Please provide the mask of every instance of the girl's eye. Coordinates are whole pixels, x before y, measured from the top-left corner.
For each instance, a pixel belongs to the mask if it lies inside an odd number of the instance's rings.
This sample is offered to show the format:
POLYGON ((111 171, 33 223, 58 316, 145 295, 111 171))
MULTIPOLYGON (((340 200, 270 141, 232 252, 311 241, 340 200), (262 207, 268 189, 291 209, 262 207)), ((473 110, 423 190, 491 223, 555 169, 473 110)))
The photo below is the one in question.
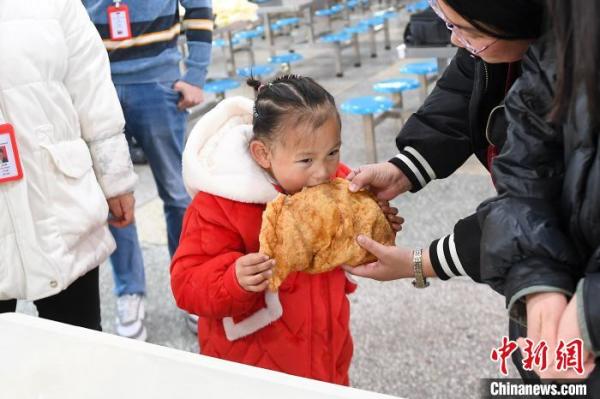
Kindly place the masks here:
POLYGON ((337 150, 334 150, 328 154, 330 156, 334 156, 338 154, 339 153, 339 149, 335 149, 337 150))
POLYGON ((304 163, 308 163, 312 162, 312 159, 308 158, 307 159, 303 159, 298 162, 304 163))

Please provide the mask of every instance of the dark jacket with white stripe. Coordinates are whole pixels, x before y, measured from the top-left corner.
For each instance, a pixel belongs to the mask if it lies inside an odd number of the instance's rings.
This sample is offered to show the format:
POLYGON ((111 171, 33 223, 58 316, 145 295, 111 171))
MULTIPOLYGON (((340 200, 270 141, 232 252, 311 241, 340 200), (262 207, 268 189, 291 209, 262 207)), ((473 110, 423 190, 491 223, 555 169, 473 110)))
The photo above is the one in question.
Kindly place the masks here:
POLYGON ((125 84, 184 81, 199 87, 204 85, 211 54, 213 23, 211 0, 125 0, 120 4, 126 4, 130 13, 132 38, 128 40, 115 41, 111 40, 107 18, 107 8, 115 4, 112 0, 82 0, 101 37, 108 52, 114 84, 125 84), (182 55, 177 46, 178 36, 185 30, 189 55, 185 60, 186 72, 181 77, 180 66, 182 55), (181 22, 179 4, 185 9, 185 14, 181 22))
MULTIPOLYGON (((488 64, 479 58, 471 56, 466 50, 460 48, 452 61, 438 81, 434 89, 417 112, 410 117, 396 138, 396 143, 400 153, 389 161, 402 170, 412 184, 412 192, 417 192, 434 179, 444 178, 450 175, 457 169, 474 153, 487 169, 487 151, 491 141, 500 148, 505 140, 505 122, 503 109, 497 107, 504 100, 508 69, 508 64, 488 64), (490 119, 495 120, 493 131, 498 132, 496 137, 486 138, 486 127, 490 119)), ((453 233, 432 242, 429 248, 430 259, 437 274, 443 280, 456 276, 467 275, 480 283, 479 259, 481 234, 476 213, 460 221, 455 225, 453 233)))

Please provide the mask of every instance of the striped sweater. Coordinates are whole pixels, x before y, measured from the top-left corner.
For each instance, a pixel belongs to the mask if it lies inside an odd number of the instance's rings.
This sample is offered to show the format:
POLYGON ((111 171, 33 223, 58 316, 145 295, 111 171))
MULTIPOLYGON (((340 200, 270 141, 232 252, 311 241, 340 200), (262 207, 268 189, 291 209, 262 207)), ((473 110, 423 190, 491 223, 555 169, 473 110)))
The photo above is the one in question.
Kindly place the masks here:
POLYGON ((84 5, 101 36, 109 54, 114 84, 144 83, 153 82, 170 82, 181 80, 203 88, 210 59, 213 24, 211 0, 127 0, 120 3, 128 6, 130 14, 132 39, 120 41, 111 41, 107 19, 107 8, 115 3, 111 0, 83 0, 84 5), (181 30, 185 30, 190 56, 185 60, 186 72, 181 76, 179 66, 182 56, 177 46, 177 40, 181 30), (183 23, 180 23, 179 2, 185 10, 183 23))

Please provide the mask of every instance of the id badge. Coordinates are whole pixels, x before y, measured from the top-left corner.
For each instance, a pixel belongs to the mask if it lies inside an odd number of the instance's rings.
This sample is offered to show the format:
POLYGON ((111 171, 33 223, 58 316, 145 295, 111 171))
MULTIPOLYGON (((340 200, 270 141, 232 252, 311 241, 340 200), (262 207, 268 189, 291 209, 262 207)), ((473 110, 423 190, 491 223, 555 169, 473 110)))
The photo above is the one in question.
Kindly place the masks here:
POLYGON ((129 39, 132 37, 129 10, 127 5, 119 2, 116 5, 108 7, 107 12, 109 27, 110 39, 116 41, 129 39))
POLYGON ((19 154, 17 146, 13 127, 9 124, 0 124, 0 184, 21 179, 23 175, 19 154))

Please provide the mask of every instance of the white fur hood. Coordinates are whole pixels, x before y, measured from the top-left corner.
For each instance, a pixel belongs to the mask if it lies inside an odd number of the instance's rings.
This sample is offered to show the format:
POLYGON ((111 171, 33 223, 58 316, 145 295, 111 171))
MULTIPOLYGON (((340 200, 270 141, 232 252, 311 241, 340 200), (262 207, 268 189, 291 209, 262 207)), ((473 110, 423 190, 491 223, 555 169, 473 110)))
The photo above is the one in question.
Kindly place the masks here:
POLYGON ((244 97, 233 97, 222 100, 217 106, 202 117, 192 129, 183 153, 183 179, 188 192, 193 198, 199 190, 236 201, 250 203, 266 203, 275 198, 278 193, 269 180, 267 175, 251 157, 248 148, 249 142, 252 136, 253 101, 244 97))

